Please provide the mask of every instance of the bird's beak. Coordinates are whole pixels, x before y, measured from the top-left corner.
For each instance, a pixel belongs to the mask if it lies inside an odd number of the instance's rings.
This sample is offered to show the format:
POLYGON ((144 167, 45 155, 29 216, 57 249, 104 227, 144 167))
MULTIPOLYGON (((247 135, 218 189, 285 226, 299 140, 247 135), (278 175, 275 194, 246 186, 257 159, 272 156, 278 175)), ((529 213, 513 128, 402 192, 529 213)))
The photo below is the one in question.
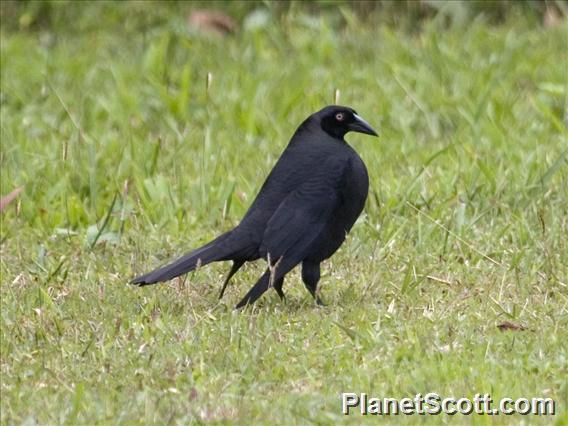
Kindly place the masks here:
POLYGON ((362 118, 356 114, 354 114, 355 121, 353 122, 349 125, 349 130, 357 132, 367 134, 375 136, 378 136, 377 132, 372 128, 368 122, 367 122, 362 118))

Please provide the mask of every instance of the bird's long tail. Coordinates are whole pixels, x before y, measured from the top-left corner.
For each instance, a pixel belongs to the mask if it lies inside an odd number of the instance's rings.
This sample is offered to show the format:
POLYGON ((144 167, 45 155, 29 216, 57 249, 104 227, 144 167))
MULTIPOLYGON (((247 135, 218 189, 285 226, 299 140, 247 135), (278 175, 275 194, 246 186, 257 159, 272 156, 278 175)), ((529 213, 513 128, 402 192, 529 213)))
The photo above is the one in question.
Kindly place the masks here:
POLYGON ((135 278, 129 283, 143 286, 166 281, 196 269, 198 266, 202 266, 215 261, 230 259, 232 254, 236 251, 227 240, 232 232, 224 234, 207 244, 197 249, 190 252, 171 263, 141 276, 135 278))

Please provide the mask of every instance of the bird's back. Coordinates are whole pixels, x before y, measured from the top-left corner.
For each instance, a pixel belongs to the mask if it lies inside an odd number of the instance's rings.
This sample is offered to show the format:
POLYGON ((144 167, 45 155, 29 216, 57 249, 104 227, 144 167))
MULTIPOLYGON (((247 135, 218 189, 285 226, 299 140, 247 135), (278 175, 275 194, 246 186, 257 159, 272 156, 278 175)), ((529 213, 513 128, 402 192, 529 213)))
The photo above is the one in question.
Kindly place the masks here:
POLYGON ((300 127, 291 140, 263 184, 259 192, 241 222, 241 227, 265 225, 284 198, 315 174, 324 172, 321 167, 324 159, 332 155, 337 155, 342 149, 338 142, 325 140, 324 138, 333 139, 323 135, 314 135, 300 127))
POLYGON ((264 183, 255 199, 238 227, 238 234, 245 234, 252 240, 260 244, 267 223, 286 197, 301 186, 305 181, 317 179, 325 180, 334 170, 329 170, 330 167, 341 167, 346 164, 347 170, 344 186, 335 189, 340 195, 340 208, 334 215, 335 224, 331 224, 327 232, 334 241, 341 239, 340 244, 360 213, 366 200, 368 188, 368 180, 366 168, 359 156, 347 143, 302 125, 297 131, 264 183))

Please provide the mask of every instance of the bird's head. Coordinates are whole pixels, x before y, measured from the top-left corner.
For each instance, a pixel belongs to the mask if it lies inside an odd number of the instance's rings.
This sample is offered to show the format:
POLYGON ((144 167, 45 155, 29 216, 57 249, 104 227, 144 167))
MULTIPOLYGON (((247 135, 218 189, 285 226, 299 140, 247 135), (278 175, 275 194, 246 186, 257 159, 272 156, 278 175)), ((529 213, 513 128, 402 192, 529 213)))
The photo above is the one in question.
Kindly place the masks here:
POLYGON ((315 114, 313 117, 317 119, 322 129, 327 133, 336 138, 343 139, 346 133, 352 131, 371 135, 378 136, 375 130, 362 118, 351 108, 343 106, 332 105, 324 108, 315 114))

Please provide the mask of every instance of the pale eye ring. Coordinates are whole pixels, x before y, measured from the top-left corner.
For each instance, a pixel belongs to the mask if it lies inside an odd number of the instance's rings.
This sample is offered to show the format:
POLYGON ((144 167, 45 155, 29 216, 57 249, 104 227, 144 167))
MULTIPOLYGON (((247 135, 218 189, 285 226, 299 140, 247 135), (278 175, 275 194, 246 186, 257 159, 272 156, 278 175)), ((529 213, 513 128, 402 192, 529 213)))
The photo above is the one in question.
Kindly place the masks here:
POLYGON ((335 117, 337 121, 343 121, 345 117, 344 115, 345 114, 340 112, 336 114, 335 117))

